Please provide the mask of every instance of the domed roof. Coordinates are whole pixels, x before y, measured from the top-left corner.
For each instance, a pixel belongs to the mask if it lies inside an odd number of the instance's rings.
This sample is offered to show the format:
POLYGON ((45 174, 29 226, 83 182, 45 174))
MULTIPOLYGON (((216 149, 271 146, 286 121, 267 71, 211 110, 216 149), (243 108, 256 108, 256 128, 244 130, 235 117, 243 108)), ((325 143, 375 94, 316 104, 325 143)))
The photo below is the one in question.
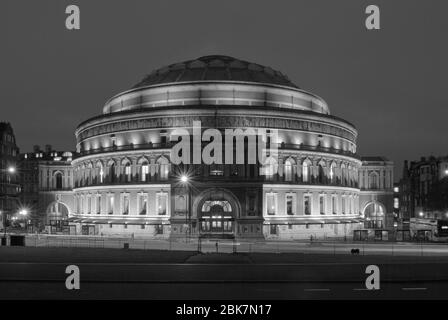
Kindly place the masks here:
POLYGON ((191 60, 173 64, 155 70, 148 75, 141 81, 132 88, 132 89, 153 85, 181 82, 206 81, 218 80, 221 81, 231 81, 252 82, 285 86, 299 88, 288 79, 286 75, 269 67, 263 66, 258 64, 237 59, 229 56, 217 55, 210 55, 191 60))

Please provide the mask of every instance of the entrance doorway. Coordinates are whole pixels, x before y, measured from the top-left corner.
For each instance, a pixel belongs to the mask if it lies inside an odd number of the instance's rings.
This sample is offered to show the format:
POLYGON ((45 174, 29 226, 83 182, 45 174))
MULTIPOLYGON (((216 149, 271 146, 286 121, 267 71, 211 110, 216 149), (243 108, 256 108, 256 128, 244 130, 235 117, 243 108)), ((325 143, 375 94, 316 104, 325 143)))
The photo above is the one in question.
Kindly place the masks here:
POLYGON ((370 202, 364 209, 363 213, 365 218, 364 224, 364 228, 367 229, 383 229, 385 226, 385 209, 383 205, 377 202, 370 202))
POLYGON ((208 200, 203 203, 201 208, 200 217, 200 235, 204 237, 210 237, 229 238, 233 237, 234 229, 234 217, 232 207, 229 201, 225 200, 208 200))

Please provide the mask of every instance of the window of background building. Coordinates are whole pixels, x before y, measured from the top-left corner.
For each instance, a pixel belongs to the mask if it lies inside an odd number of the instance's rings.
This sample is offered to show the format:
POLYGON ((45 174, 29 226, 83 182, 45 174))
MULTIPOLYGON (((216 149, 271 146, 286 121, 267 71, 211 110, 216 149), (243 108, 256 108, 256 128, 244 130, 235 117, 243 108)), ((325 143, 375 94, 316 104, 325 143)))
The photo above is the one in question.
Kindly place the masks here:
POLYGON ((62 179, 63 177, 61 172, 57 172, 55 175, 55 186, 56 190, 62 190, 63 188, 63 179, 62 179))
POLYGON ((369 188, 372 189, 378 189, 378 178, 377 174, 373 173, 372 172, 369 176, 369 188))
POLYGON ((249 211, 255 211, 255 195, 250 195, 249 198, 249 211))

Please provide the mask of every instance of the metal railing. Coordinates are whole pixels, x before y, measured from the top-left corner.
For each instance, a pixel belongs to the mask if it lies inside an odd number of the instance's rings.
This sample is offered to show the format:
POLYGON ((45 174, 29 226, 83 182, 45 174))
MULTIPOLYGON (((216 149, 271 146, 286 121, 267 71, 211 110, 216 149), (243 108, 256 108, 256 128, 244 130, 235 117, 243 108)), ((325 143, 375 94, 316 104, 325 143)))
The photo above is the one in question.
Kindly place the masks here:
MULTIPOLYGON (((141 150, 164 149, 170 149, 179 142, 173 141, 166 141, 168 142, 154 143, 133 144, 119 145, 121 146, 116 145, 108 147, 93 148, 88 150, 82 149, 75 157, 87 156, 92 154, 112 152, 123 151, 141 150)), ((276 145, 277 149, 286 150, 298 150, 338 154, 350 157, 357 159, 361 159, 361 157, 355 153, 350 151, 335 148, 331 147, 326 147, 319 145, 313 145, 284 143, 277 143, 276 145)), ((275 146, 272 142, 271 145, 266 147, 267 148, 271 147, 272 148, 275 146)), ((207 142, 202 142, 203 147, 207 145, 207 142)))
POLYGON ((216 239, 186 238, 153 239, 125 238, 97 236, 39 235, 27 234, 25 244, 28 247, 59 248, 125 249, 138 250, 190 251, 229 253, 290 253, 335 255, 339 254, 352 255, 352 249, 358 249, 354 255, 383 255, 406 256, 446 256, 448 252, 448 247, 444 244, 417 242, 405 242, 407 243, 384 241, 355 241, 346 238, 332 239, 294 240, 271 240, 255 239, 251 240, 233 239, 216 239))

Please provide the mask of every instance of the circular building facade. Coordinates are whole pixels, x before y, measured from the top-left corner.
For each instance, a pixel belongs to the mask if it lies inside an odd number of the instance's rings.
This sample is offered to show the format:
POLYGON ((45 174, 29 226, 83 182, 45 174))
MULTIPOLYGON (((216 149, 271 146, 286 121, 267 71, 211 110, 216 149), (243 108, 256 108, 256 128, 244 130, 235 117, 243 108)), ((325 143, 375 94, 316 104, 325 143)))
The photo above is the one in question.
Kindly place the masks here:
POLYGON ((72 161, 75 183, 75 209, 70 218, 79 234, 128 235, 156 238, 183 237, 294 239, 317 237, 345 237, 360 223, 358 171, 362 163, 356 153, 357 130, 351 123, 330 114, 329 107, 323 99, 296 86, 285 75, 268 67, 226 56, 207 56, 155 70, 130 90, 120 93, 106 102, 102 114, 80 124, 76 131, 78 157, 72 161))

